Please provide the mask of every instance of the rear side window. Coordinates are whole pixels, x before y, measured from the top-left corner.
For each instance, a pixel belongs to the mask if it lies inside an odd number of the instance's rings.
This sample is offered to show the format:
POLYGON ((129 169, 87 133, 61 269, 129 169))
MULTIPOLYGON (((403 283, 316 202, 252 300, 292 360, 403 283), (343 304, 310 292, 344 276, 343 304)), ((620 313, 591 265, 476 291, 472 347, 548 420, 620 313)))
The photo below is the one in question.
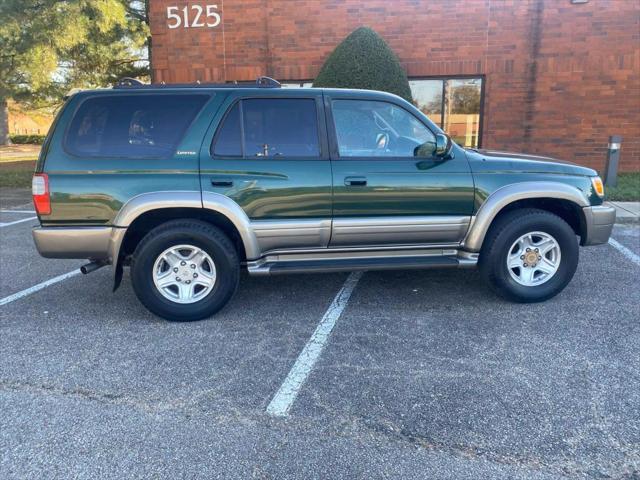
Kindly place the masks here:
POLYGON ((246 158, 259 157, 300 158, 319 158, 320 152, 319 135, 318 131, 316 103, 314 99, 244 99, 234 105, 225 118, 215 138, 212 153, 216 156, 242 156, 246 158))
POLYGON ((83 102, 73 118, 65 139, 65 149, 75 155, 87 157, 138 157, 165 158, 174 154, 178 144, 189 126, 209 97, 205 95, 120 95, 89 98, 83 102))
POLYGON ((217 156, 233 156, 238 157, 242 156, 242 140, 240 114, 240 102, 238 102, 227 115, 222 126, 219 131, 213 152, 217 156))

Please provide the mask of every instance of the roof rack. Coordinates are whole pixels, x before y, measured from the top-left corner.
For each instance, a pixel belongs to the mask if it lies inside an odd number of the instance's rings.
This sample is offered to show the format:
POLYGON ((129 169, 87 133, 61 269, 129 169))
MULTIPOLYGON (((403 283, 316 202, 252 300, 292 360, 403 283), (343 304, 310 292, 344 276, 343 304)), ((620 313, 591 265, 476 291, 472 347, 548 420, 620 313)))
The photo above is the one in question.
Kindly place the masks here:
POLYGON ((257 79, 255 83, 225 83, 221 84, 209 83, 202 83, 198 81, 194 83, 187 83, 167 84, 163 82, 156 84, 145 84, 136 79, 127 77, 121 79, 112 87, 115 89, 129 89, 152 88, 281 88, 281 84, 276 80, 270 77, 262 76, 257 79))

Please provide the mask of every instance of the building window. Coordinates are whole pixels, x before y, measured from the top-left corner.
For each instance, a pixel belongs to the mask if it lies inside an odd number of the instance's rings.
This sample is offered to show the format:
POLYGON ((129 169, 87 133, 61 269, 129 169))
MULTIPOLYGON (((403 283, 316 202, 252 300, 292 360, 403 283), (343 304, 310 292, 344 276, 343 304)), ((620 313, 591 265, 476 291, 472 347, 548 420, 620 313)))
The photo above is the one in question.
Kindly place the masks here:
POLYGON ((314 84, 310 81, 284 81, 286 82, 281 82, 281 88, 311 88, 314 84))
POLYGON ((414 102, 419 109, 448 134, 459 144, 465 147, 478 147, 480 142, 482 102, 482 78, 440 78, 438 79, 413 79, 409 81, 414 102))

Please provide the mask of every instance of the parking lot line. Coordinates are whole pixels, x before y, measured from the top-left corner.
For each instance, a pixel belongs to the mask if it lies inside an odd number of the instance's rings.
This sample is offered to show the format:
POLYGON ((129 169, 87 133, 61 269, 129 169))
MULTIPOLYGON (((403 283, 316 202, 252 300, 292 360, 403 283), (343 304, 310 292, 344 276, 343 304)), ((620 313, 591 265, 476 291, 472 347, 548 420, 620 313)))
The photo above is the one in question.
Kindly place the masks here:
POLYGON ((346 306, 355 287, 362 276, 362 272, 353 272, 349 276, 336 296, 312 335, 304 347, 283 383, 268 405, 266 410, 269 415, 282 417, 287 415, 301 388, 321 354, 336 323, 346 306))
POLYGON ((24 213, 33 214, 36 212, 33 210, 20 210, 4 209, 0 209, 0 213, 24 213))
POLYGON ((72 271, 58 276, 45 281, 26 289, 1 299, 0 300, 0 306, 7 304, 24 297, 43 289, 49 286, 60 282, 77 275, 81 273, 80 268, 72 271))
POLYGON ((0 223, 0 228, 3 227, 5 227, 24 222, 31 221, 37 219, 37 216, 33 216, 33 217, 26 218, 13 221, 12 222, 0 223))
POLYGON ((608 242, 612 246, 622 253, 625 256, 637 265, 640 265, 640 256, 636 254, 626 247, 621 244, 611 237, 608 242))

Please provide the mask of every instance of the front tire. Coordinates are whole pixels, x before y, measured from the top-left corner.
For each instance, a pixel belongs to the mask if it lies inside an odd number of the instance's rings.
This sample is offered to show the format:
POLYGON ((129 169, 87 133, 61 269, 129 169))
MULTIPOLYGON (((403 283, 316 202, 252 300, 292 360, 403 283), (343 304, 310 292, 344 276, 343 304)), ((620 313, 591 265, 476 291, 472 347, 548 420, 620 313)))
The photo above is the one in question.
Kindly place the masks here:
POLYGON ((573 277, 577 267, 579 255, 579 248, 576 236, 571 227, 561 218, 547 211, 535 209, 519 209, 507 213, 498 219, 488 233, 482 248, 479 264, 481 273, 493 290, 501 296, 514 302, 527 303, 540 302, 552 298, 563 290, 573 277))
POLYGON ((198 220, 175 220, 166 223, 150 231, 138 245, 133 255, 131 265, 131 277, 134 290, 141 303, 154 314, 171 321, 194 321, 210 317, 226 305, 238 287, 240 263, 237 253, 232 243, 224 233, 213 225, 198 220))

